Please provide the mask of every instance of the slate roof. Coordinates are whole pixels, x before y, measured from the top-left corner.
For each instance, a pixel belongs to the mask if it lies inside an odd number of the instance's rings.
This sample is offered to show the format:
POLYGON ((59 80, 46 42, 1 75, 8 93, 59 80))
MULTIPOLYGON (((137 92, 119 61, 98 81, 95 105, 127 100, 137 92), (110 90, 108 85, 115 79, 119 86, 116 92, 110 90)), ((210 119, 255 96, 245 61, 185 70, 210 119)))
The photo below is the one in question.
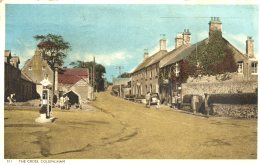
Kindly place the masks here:
POLYGON ((205 43, 207 39, 207 38, 203 40, 192 45, 187 47, 183 46, 182 46, 178 48, 173 50, 166 55, 165 58, 168 57, 169 57, 166 63, 161 65, 160 67, 164 67, 171 64, 175 63, 183 59, 184 59, 190 55, 192 51, 196 49, 196 46, 199 46, 205 43), (180 50, 180 52, 177 52, 177 50, 180 50))
MULTIPOLYGON (((205 39, 196 43, 192 45, 187 47, 183 46, 180 47, 171 51, 165 55, 165 57, 161 60, 159 64, 160 68, 164 67, 171 64, 175 63, 184 59, 190 55, 192 51, 196 49, 196 46, 199 46, 205 44, 208 39, 209 38, 205 38, 205 39)), ((241 57, 246 58, 248 58, 242 53, 226 39, 223 36, 223 39, 227 44, 229 46, 241 56, 241 57)))
POLYGON ((21 72, 21 78, 25 80, 33 82, 33 80, 27 75, 25 74, 27 73, 21 72))
POLYGON ((137 66, 137 67, 132 73, 136 72, 142 69, 158 62, 163 58, 166 53, 167 55, 167 51, 165 50, 161 50, 159 51, 151 56, 150 56, 146 59, 140 64, 137 66))

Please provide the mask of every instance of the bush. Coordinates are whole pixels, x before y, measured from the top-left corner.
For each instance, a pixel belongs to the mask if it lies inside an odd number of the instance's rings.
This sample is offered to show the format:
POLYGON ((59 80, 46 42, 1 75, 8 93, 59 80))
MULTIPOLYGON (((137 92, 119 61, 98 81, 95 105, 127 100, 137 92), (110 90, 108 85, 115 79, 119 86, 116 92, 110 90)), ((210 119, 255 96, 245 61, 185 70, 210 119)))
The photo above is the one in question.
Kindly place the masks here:
POLYGON ((242 105, 249 104, 257 104, 257 99, 258 97, 256 93, 237 93, 235 94, 213 94, 209 96, 208 102, 209 106, 211 104, 238 104, 242 105))

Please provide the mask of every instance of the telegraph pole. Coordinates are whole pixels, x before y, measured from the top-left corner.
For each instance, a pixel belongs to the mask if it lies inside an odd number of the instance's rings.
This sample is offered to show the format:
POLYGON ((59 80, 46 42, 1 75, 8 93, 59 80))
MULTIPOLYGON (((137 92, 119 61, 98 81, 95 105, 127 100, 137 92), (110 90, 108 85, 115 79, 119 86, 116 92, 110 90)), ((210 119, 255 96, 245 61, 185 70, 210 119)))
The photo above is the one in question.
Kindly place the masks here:
POLYGON ((120 78, 121 76, 121 69, 125 68, 122 66, 117 66, 114 68, 118 69, 119 73, 120 78))
POLYGON ((95 57, 93 57, 93 70, 92 68, 93 74, 93 79, 92 77, 93 83, 93 95, 95 98, 94 94, 96 88, 97 91, 95 80, 95 75, 96 77, 95 71, 96 73, 95 64, 95 57))

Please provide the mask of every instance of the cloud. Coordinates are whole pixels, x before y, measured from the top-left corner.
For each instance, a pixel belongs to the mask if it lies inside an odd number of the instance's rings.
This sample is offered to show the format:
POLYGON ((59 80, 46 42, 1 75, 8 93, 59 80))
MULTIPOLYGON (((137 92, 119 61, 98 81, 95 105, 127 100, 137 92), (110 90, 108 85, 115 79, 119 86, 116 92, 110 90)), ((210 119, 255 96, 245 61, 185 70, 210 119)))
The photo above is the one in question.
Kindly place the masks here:
POLYGON ((34 48, 25 48, 21 53, 20 55, 19 52, 13 51, 12 50, 12 55, 14 55, 14 54, 18 56, 19 56, 20 62, 20 68, 24 68, 23 67, 25 63, 28 59, 31 59, 34 54, 35 50, 34 48))
POLYGON ((239 50, 243 53, 245 53, 246 43, 247 35, 241 33, 239 34, 235 34, 227 33, 223 32, 223 34, 224 38, 225 38, 239 50))
POLYGON ((198 35, 196 37, 198 38, 193 38, 197 40, 196 42, 194 39, 193 43, 195 43, 205 39, 206 38, 208 38, 208 31, 202 31, 194 35, 198 35))

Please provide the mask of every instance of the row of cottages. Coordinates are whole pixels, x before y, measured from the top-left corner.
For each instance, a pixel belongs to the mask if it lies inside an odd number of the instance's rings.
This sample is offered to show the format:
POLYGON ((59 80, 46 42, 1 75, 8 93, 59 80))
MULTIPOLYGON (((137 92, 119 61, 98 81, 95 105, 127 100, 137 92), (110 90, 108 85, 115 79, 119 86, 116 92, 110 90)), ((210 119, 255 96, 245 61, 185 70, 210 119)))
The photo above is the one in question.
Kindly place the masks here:
POLYGON ((51 84, 55 83, 53 87, 54 94, 58 101, 59 97, 66 95, 69 97, 71 104, 79 104, 83 102, 88 99, 90 99, 93 97, 89 94, 92 90, 89 81, 89 74, 88 69, 84 68, 75 68, 59 69, 55 69, 55 71, 48 65, 47 61, 42 58, 42 54, 40 50, 36 50, 35 53, 31 59, 27 60, 23 68, 22 69, 22 73, 32 80, 36 84, 37 88, 37 92, 42 98, 42 93, 43 87, 40 82, 45 79, 48 79, 51 84), (53 78, 55 73, 55 79, 53 78))
POLYGON ((139 65, 137 67, 132 73, 132 94, 135 95, 139 96, 143 96, 148 92, 155 93, 159 93, 159 63, 162 58, 168 53, 166 49, 166 39, 163 37, 159 42, 159 51, 154 54, 150 56, 148 52, 146 50, 144 53, 144 61, 139 65))
POLYGON ((18 56, 12 56, 12 54, 10 50, 5 50, 5 62, 4 75, 5 87, 4 98, 6 102, 7 100, 8 102, 7 97, 14 93, 15 95, 15 99, 18 101, 25 101, 33 99, 40 97, 39 96, 36 91, 36 84, 28 77, 24 74, 23 74, 19 68, 20 61, 18 56))
POLYGON ((214 81, 218 78, 211 76, 197 80, 190 78, 184 83, 180 83, 170 78, 169 74, 174 73, 177 78, 181 74, 180 67, 180 63, 188 57, 192 55, 192 52, 196 51, 198 46, 208 44, 210 35, 213 31, 218 31, 222 32, 222 23, 218 17, 212 17, 209 23, 209 37, 206 38, 194 44, 191 44, 191 34, 189 30, 185 28, 184 32, 177 34, 175 41, 175 48, 171 51, 167 52, 165 39, 160 39, 160 51, 150 56, 149 57, 146 51, 144 55, 144 60, 132 73, 132 90, 134 95, 144 95, 148 92, 159 93, 162 102, 168 103, 172 103, 173 97, 180 96, 197 94, 202 96, 206 93, 224 93, 247 92, 255 92, 257 88, 257 68, 258 62, 254 54, 254 46, 252 37, 248 37, 246 41, 246 55, 241 52, 223 37, 222 38, 229 48, 233 50, 234 59, 238 67, 237 72, 233 73, 229 80, 223 84, 223 81, 214 81), (213 86, 210 82, 214 83, 213 86))

